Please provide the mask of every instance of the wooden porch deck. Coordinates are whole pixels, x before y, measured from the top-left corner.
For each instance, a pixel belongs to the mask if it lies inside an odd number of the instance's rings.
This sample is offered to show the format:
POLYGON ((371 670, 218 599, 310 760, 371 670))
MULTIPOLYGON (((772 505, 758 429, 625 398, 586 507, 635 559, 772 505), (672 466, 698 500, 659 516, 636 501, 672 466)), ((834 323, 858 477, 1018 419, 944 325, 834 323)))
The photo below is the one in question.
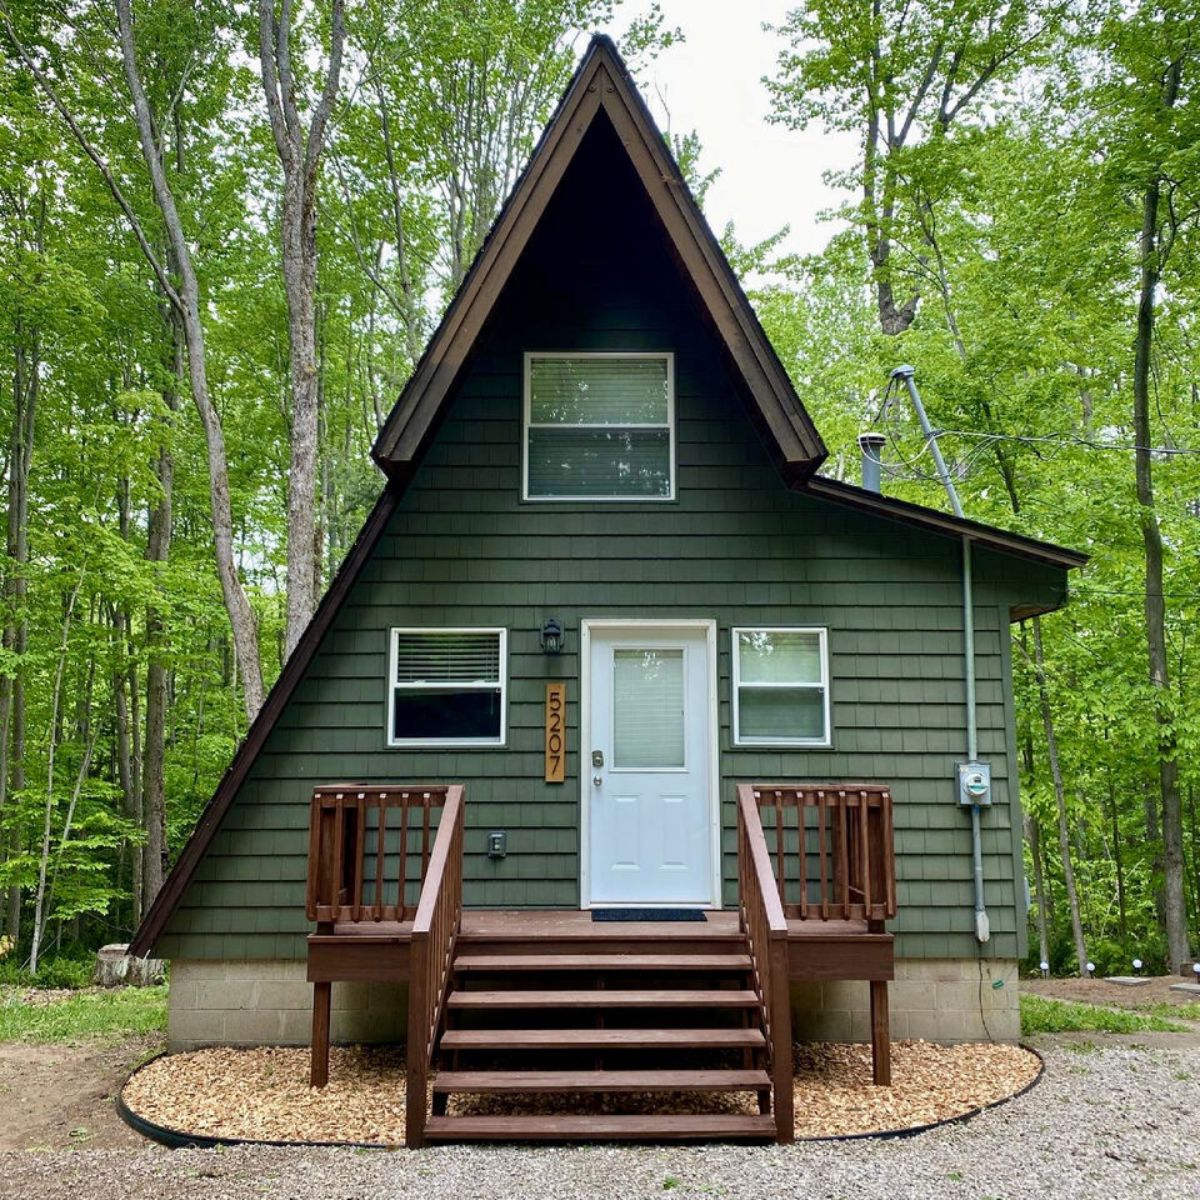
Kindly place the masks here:
POLYGON ((314 986, 312 1083, 319 1088, 327 1081, 331 984, 343 980, 393 980, 409 982, 408 1094, 421 1095, 436 1063, 431 1106, 409 1105, 406 1143, 459 1140, 792 1139, 790 982, 802 980, 869 980, 876 1083, 890 1083, 886 982, 893 977, 893 939, 883 922, 895 912, 890 793, 880 785, 855 785, 739 787, 739 909, 705 912, 705 921, 596 922, 590 912, 573 910, 474 910, 461 907, 464 790, 457 787, 390 788, 338 785, 317 789, 313 801, 308 910, 317 927, 308 942, 308 977, 314 986), (709 1095, 733 1091, 755 1093, 759 1116, 706 1113, 599 1117, 593 1113, 496 1117, 447 1116, 448 1099, 455 1094, 624 1094, 649 1091, 709 1095), (433 839, 431 809, 442 809, 433 839))
MULTIPOLYGON (((458 939, 460 948, 478 942, 529 943, 556 953, 630 953, 643 944, 656 954, 701 951, 700 947, 717 942, 744 941, 738 910, 707 910, 705 922, 595 922, 587 910, 488 910, 464 908, 458 939)), ((817 922, 795 918, 787 920, 789 978, 795 981, 814 980, 892 978, 892 934, 873 932, 865 920, 830 920, 817 922)), ((308 982, 406 978, 414 921, 381 921, 335 922, 331 931, 309 935, 308 982)))

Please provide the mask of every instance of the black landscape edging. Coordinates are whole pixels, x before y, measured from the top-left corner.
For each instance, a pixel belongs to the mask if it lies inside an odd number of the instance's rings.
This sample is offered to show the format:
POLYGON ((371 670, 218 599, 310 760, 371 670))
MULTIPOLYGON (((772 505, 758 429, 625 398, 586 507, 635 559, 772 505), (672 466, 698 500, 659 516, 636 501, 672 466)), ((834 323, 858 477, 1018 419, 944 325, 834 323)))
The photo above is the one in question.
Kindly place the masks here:
POLYGON ((325 1147, 382 1150, 404 1149, 402 1144, 370 1143, 347 1141, 272 1140, 220 1136, 189 1133, 160 1125, 138 1114, 127 1105, 124 1098, 124 1089, 137 1073, 159 1059, 167 1056, 167 1052, 163 1051, 142 1063, 129 1074, 116 1097, 115 1105, 118 1116, 135 1131, 150 1139, 173 1149, 193 1148, 206 1149, 228 1146, 304 1147, 313 1148, 325 1147))
MULTIPOLYGON (((230 1137, 188 1133, 160 1125, 140 1115, 128 1107, 124 1099, 124 1089, 137 1072, 166 1055, 165 1051, 141 1064, 129 1074, 117 1095, 115 1105, 118 1116, 135 1131, 150 1139, 173 1149, 191 1148, 208 1149, 226 1146, 251 1146, 388 1150, 404 1149, 403 1144, 370 1143, 347 1141, 275 1140, 230 1137)), ((1038 1072, 1032 1080, 1014 1093, 955 1116, 917 1126, 888 1130, 835 1135, 813 1135, 794 1138, 796 1142, 840 1142, 866 1140, 895 1140, 917 1136, 942 1127, 962 1123, 1017 1099, 1031 1091, 1044 1077, 1045 1061, 1040 1051, 1024 1043, 1019 1043, 1022 1049, 1035 1056, 1039 1062, 1038 1072)))
POLYGON ((916 1136, 943 1127, 966 1122, 986 1112, 1011 1102, 1030 1092, 1043 1078, 1045 1071, 1045 1059, 1039 1050, 1025 1043, 1018 1043, 1019 1047, 1036 1057, 1040 1063, 1037 1074, 1024 1086, 1015 1092, 952 1117, 921 1125, 890 1130, 837 1135, 814 1135, 796 1138, 796 1142, 837 1142, 868 1139, 895 1140, 916 1136))

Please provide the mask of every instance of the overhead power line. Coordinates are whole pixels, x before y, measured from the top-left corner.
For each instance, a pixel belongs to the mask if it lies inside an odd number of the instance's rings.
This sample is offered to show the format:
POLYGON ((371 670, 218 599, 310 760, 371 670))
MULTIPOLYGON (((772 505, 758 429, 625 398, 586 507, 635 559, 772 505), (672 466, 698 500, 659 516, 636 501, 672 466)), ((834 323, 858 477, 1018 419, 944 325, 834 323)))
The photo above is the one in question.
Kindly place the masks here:
POLYGON ((1105 451, 1126 453, 1147 450, 1152 454, 1168 456, 1200 454, 1200 449, 1177 447, 1145 447, 1135 444, 1119 444, 1107 443, 1065 434, 1047 435, 1022 435, 947 429, 936 430, 936 436, 955 436, 979 439, 987 441, 1006 441, 1033 444, 1047 444, 1105 451))

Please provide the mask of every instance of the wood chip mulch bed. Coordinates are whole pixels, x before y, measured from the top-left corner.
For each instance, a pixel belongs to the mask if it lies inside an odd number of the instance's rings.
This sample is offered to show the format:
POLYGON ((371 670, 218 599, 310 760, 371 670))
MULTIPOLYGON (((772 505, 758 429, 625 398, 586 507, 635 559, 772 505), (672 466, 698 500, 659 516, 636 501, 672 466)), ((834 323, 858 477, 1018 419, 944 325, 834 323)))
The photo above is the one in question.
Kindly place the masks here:
POLYGON ((870 1046, 856 1044, 810 1043, 795 1047, 795 1131, 797 1137, 828 1137, 907 1129, 949 1120, 1006 1098, 1032 1084, 1042 1067, 1039 1057, 1022 1047, 1008 1044, 970 1043, 949 1046, 922 1041, 899 1041, 892 1045, 892 1087, 873 1086, 870 1046))
MULTIPOLYGON (((133 1113, 166 1129, 218 1138, 275 1141, 327 1141, 403 1145, 405 1090, 403 1050, 394 1048, 333 1048, 329 1084, 322 1092, 308 1087, 309 1051, 295 1048, 211 1049, 162 1057, 141 1068, 128 1082, 121 1097, 133 1113)), ((873 1087, 869 1046, 815 1043, 795 1047, 795 1129, 797 1137, 829 1137, 908 1129, 954 1118, 1013 1095, 1035 1081, 1041 1065, 1036 1055, 1017 1046, 985 1044, 946 1046, 920 1041, 893 1043, 893 1087, 873 1087)), ((589 1098, 597 1112, 757 1112, 752 1092, 712 1097, 659 1095, 589 1098)), ((580 1098, 545 1097, 531 1107, 499 1097, 454 1097, 450 1114, 580 1111, 580 1098)))
POLYGON ((260 1048, 247 1049, 213 1048, 158 1057, 133 1074, 121 1096, 132 1112, 166 1129, 212 1137, 269 1141, 329 1141, 403 1145, 406 1097, 404 1051, 396 1048, 334 1047, 331 1052, 329 1085, 320 1091, 309 1087, 310 1052, 305 1048, 260 1048))

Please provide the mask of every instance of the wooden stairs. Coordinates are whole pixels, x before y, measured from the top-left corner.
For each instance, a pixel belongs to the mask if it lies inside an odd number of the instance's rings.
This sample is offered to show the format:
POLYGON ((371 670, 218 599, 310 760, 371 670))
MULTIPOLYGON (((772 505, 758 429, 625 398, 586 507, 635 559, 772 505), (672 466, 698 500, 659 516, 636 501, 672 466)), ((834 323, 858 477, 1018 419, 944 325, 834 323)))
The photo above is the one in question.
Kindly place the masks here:
POLYGON ((770 1141, 776 1139, 766 1037, 745 934, 732 929, 718 936, 705 923, 678 923, 667 936, 661 926, 616 925, 611 936, 587 927, 535 939, 462 931, 455 947, 443 1021, 435 1046, 431 1112, 424 1124, 425 1141, 732 1140, 770 1141), (470 1113, 471 1097, 508 1097, 512 1113, 470 1113), (670 1113, 646 1111, 657 1099, 670 1113), (740 1105, 723 1099, 741 1092, 740 1105))

